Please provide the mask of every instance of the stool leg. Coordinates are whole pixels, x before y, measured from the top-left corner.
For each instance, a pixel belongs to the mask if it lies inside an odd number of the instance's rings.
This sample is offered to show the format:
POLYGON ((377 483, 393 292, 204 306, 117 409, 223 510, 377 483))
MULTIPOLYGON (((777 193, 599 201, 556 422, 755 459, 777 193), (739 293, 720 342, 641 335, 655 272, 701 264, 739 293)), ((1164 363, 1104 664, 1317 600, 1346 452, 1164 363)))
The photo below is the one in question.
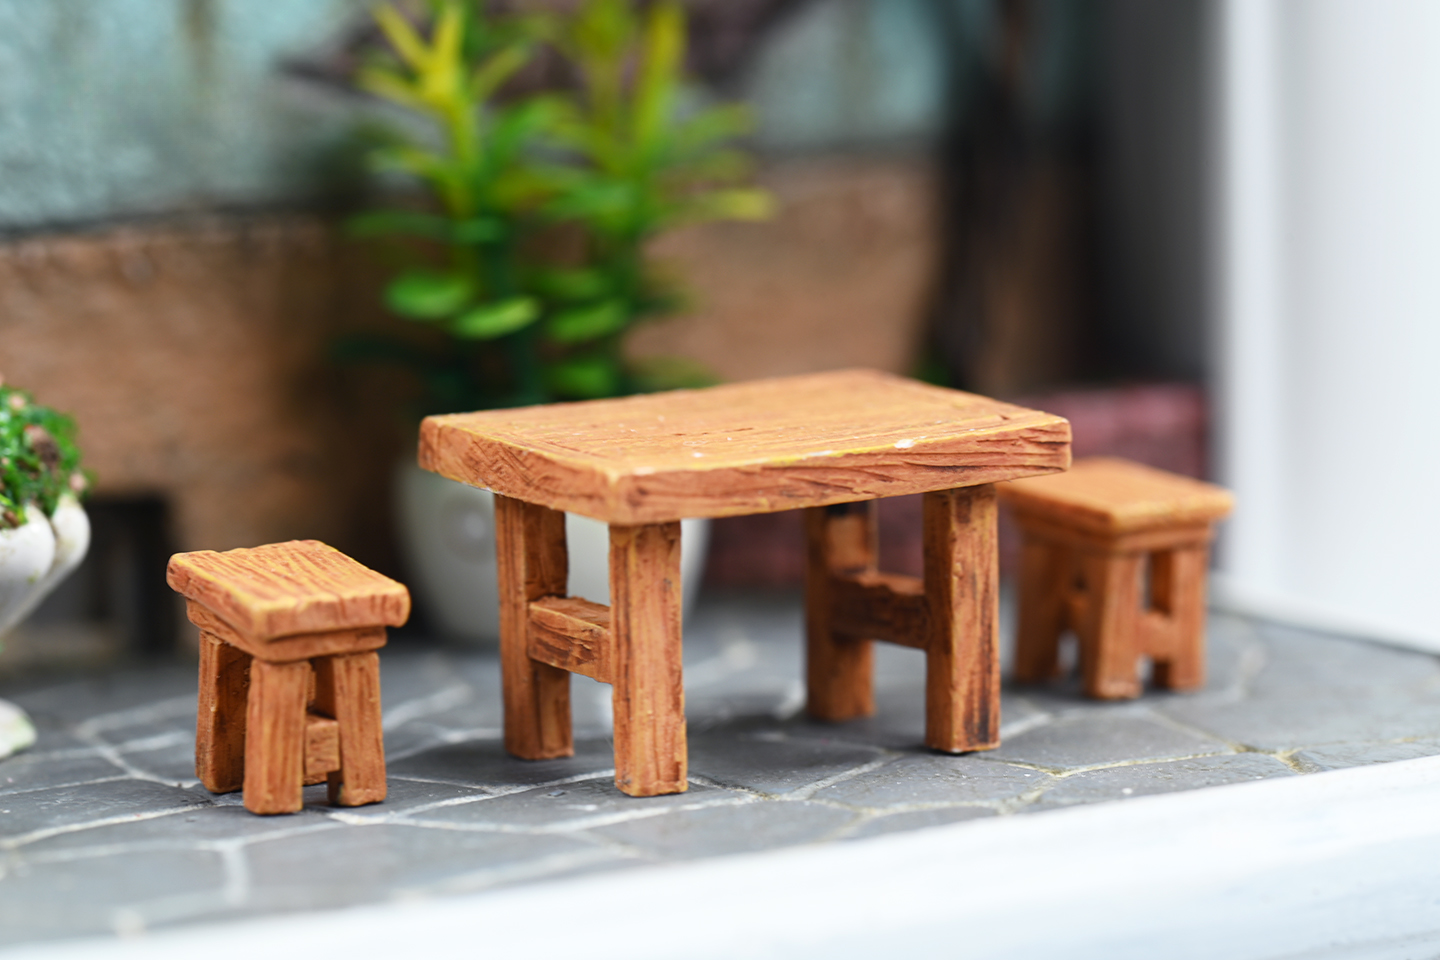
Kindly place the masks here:
POLYGON ((1066 598, 1069 590, 1068 578, 1073 574, 1071 552, 1062 546, 1024 533, 1019 588, 1014 680, 1021 683, 1044 683, 1059 674, 1059 640, 1067 624, 1068 614, 1066 598))
POLYGON ((872 640, 838 635, 832 624, 833 601, 830 592, 832 574, 853 573, 876 569, 877 541, 876 504, 874 500, 807 509, 806 627, 807 645, 807 712, 817 719, 836 722, 874 714, 872 640))
POLYGON ((924 494, 923 506, 924 526, 924 576, 931 634, 927 643, 926 744, 933 749, 956 753, 999 746, 1000 704, 1000 674, 998 648, 998 514, 995 487, 989 484, 924 494))
POLYGON ((680 553, 680 523, 610 527, 610 589, 614 663, 613 692, 616 787, 633 797, 685 792, 688 769, 682 663, 680 553))
POLYGON ((256 815, 298 812, 303 805, 304 749, 307 698, 310 670, 308 662, 274 663, 253 659, 250 670, 245 751, 244 806, 256 815))
POLYGON ((331 805, 355 806, 384 801, 387 791, 381 713, 379 656, 375 651, 318 658, 313 661, 316 679, 316 709, 339 722, 340 768, 328 774, 328 792, 331 805))
POLYGON ((213 634, 202 631, 200 637, 199 688, 196 745, 196 770, 198 779, 211 793, 226 793, 241 789, 244 784, 247 687, 249 683, 250 655, 226 643, 213 634))
POLYGON ((1075 627, 1081 641, 1081 656, 1084 691, 1088 696, 1101 699, 1125 699, 1137 697, 1141 691, 1138 677, 1141 570, 1144 555, 1139 553, 1108 554, 1097 552, 1085 552, 1080 561, 1086 596, 1084 620, 1075 627))
POLYGON ((1204 625, 1205 617, 1205 581, 1209 550, 1202 546, 1164 552, 1155 555, 1151 569, 1152 595, 1156 608, 1170 618, 1174 637, 1173 656, 1156 660, 1152 668, 1156 686, 1174 690, 1191 690, 1203 686, 1205 681, 1204 625))
POLYGON ((531 660, 527 652, 531 601, 548 596, 564 596, 567 588, 568 565, 564 513, 496 494, 495 505, 500 612, 500 637, 505 749, 520 759, 534 760, 573 756, 569 672, 531 660))

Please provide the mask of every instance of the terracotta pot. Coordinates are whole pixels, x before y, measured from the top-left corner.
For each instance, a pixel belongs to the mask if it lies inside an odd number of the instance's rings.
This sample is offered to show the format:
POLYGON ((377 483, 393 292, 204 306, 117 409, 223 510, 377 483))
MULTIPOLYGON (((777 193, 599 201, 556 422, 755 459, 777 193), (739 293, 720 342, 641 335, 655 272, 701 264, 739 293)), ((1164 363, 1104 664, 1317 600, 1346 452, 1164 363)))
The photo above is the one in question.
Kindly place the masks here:
MULTIPOLYGON (((478 643, 494 643, 498 638, 498 598, 495 559, 493 494, 438 476, 407 461, 398 465, 395 479, 401 548, 418 601, 433 624, 448 636, 478 643)), ((601 522, 571 514, 566 516, 569 563, 568 593, 600 603, 608 603, 608 527, 601 522)), ((709 534, 709 520, 691 519, 682 521, 682 593, 687 610, 699 591, 709 534)))

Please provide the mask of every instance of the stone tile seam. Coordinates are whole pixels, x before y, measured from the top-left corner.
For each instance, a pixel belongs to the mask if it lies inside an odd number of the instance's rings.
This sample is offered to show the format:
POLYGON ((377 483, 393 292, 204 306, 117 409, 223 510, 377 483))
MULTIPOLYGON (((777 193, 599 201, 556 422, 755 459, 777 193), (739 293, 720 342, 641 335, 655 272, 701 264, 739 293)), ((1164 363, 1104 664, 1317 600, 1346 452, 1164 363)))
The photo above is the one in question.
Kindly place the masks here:
MULTIPOLYGON (((455 797, 394 811, 384 811, 374 814, 370 814, 329 807, 319 808, 326 816, 339 822, 356 824, 388 821, 390 818, 408 816, 433 810, 482 802, 529 791, 599 779, 614 778, 614 769, 602 771, 589 771, 571 776, 533 784, 511 784, 502 786, 482 795, 455 797)), ((349 808, 361 812, 367 808, 349 808)))
POLYGON ((437 735, 435 739, 404 751, 387 751, 387 763, 397 763, 441 746, 451 746, 467 743, 495 743, 503 740, 503 729, 498 727, 469 728, 462 730, 452 730, 436 727, 437 735))
POLYGON ((184 694, 152 703, 96 715, 81 722, 73 727, 74 734, 83 737, 96 736, 106 730, 162 720, 194 713, 196 699, 194 694, 184 694))
POLYGON ((639 862, 664 862, 663 858, 656 855, 656 851, 601 834, 590 833, 589 829, 563 835, 569 839, 580 840, 593 844, 598 848, 610 849, 619 859, 632 860, 639 862))
POLYGON ((1160 705, 1156 705, 1148 711, 1151 718, 1162 725, 1181 733, 1222 743, 1226 745, 1236 752, 1252 752, 1253 748, 1246 744, 1200 726, 1174 717, 1163 711, 1160 705))
POLYGON ((568 835, 582 831, 660 817, 668 814, 689 812, 718 807, 750 805, 767 801, 737 794, 686 803, 668 805, 663 807, 617 811, 590 817, 579 817, 542 825, 524 825, 485 821, 462 823, 405 817, 387 821, 387 823, 464 832, 498 833, 537 836, 568 835))
POLYGON ((997 812, 993 804, 978 802, 957 802, 955 803, 923 803, 890 808, 856 808, 858 814, 857 818, 825 838, 827 842, 831 840, 841 841, 852 837, 855 832, 869 824, 881 822, 890 817, 921 812, 956 809, 979 809, 997 812))
POLYGON ((201 808, 201 804, 192 804, 180 807, 133 813, 98 819, 80 824, 68 824, 57 827, 43 828, 11 838, 0 838, 0 850, 15 850, 22 846, 47 838, 94 828, 161 818, 195 810, 201 808))
POLYGON ((434 884, 397 888, 389 899, 393 901, 411 901, 433 896, 448 896, 481 891, 503 885, 541 879, 575 869, 625 858, 618 858, 597 847, 593 850, 572 853, 554 854, 521 864, 515 864, 459 875, 434 884))
MULTIPOLYGON (((131 780, 136 779, 124 771, 119 771, 115 775, 78 781, 70 781, 29 788, 0 790, 0 804, 5 803, 5 798, 25 795, 40 792, 131 780)), ((0 814, 9 812, 5 810, 0 810, 0 814)), ((0 838, 2 844, 4 838, 0 838)))
POLYGON ((28 852, 22 847, 9 851, 19 863, 34 864, 73 862, 111 856, 151 852, 208 852, 223 856, 232 851, 242 851, 250 845, 289 839, 310 834, 344 829, 345 825, 324 821, 307 823, 304 827, 283 828, 263 833, 219 840, 206 839, 180 840, 137 840, 50 851, 28 852))
POLYGON ((457 683, 421 697, 412 698, 382 712, 382 730, 391 730, 413 721, 459 706, 473 699, 476 691, 467 684, 457 683))
POLYGON ((1174 762, 1220 756, 1232 756, 1247 753, 1257 753, 1261 751, 1247 750, 1218 750, 1214 751, 1163 757, 1127 760, 1069 768, 1058 768, 1012 759, 989 758, 979 755, 972 755, 976 760, 987 763, 1004 764, 1049 774, 1058 781, 1079 774, 1102 770, 1174 762))

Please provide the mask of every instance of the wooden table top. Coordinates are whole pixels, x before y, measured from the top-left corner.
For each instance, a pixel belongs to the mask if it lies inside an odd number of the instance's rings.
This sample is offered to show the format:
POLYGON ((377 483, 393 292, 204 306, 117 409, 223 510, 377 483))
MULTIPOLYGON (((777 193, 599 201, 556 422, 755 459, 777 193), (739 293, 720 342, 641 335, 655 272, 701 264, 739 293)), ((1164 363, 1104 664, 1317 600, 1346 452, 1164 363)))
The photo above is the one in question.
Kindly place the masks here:
POLYGON ((1234 501, 1229 491, 1211 484, 1120 459, 1097 457, 1078 460, 1066 474, 1049 477, 1035 477, 1001 485, 1000 497, 1019 513, 1033 515, 1095 533, 1112 536, 1154 529, 1205 525, 1230 513, 1234 501))
POLYGON ((421 427, 419 465, 444 476, 526 501, 619 524, 666 522, 682 518, 745 515, 952 488, 1065 470, 1070 461, 1070 428, 1064 418, 869 370, 849 370, 615 399, 429 417, 421 427))
POLYGON ((403 625, 409 616, 410 600, 407 587, 368 568, 330 546, 317 541, 294 541, 222 552, 204 551, 176 554, 169 563, 166 582, 187 599, 205 607, 243 635, 261 642, 292 635, 366 627, 403 625))

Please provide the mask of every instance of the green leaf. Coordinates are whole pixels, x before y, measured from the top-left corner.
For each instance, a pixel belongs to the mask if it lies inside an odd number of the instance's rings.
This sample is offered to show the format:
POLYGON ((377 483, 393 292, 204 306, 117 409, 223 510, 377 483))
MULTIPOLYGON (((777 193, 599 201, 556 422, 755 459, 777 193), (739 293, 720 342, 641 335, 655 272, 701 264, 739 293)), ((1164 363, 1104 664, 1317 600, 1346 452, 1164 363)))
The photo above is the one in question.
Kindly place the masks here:
POLYGON ((595 269, 551 269, 537 272, 534 283, 543 291, 556 299, 573 302, 599 299, 611 290, 611 279, 603 271, 595 269))
POLYGON ((452 315, 463 308, 475 293, 473 282, 463 275, 414 270, 405 272, 390 282, 386 288, 386 300, 389 307, 397 313, 413 319, 432 320, 452 315))
POLYGON ((414 69, 418 69, 429 60, 429 50, 409 22, 395 7, 387 2, 375 8, 374 19, 394 49, 408 65, 414 69))
POLYGON ((587 219, 621 216, 630 209, 635 199, 634 189, 629 183, 593 178, 587 182, 576 184, 548 204, 544 212, 550 216, 559 219, 587 219))
POLYGON ((569 398, 589 399, 613 396, 621 390, 621 372, 617 363, 604 356, 587 356, 571 358, 551 367, 548 372, 549 386, 558 394, 569 398))
POLYGON ((691 151, 747 134, 753 129, 754 123, 751 110, 743 104, 727 104, 701 110, 683 119, 677 124, 674 136, 678 148, 683 151, 691 151))
POLYGON ((651 8, 645 26, 643 45, 643 61, 635 92, 634 135, 636 142, 643 148, 652 147, 671 119, 674 99, 678 90, 686 43, 684 9, 673 0, 664 0, 651 8))
POLYGON ((547 324, 546 331, 551 339, 562 344, 576 344, 594 340, 622 330, 631 318, 627 303, 621 300, 610 300, 596 304, 565 310, 552 317, 547 324))
POLYGON ((457 243, 468 244, 492 242, 502 239, 509 230, 508 224, 499 217, 479 217, 454 222, 451 232, 451 238, 457 243))
POLYGON ((366 91, 412 109, 428 112, 429 106, 421 94, 412 83, 396 72, 385 67, 374 65, 361 68, 356 77, 357 85, 366 91))
POLYGON ((532 297, 516 297, 510 299, 476 306, 458 317, 449 327, 455 336, 465 339, 490 340, 515 332, 534 322, 540 315, 539 305, 532 297))
POLYGON ((501 86, 531 60, 531 47, 527 44, 514 44, 495 53, 475 70, 471 80, 471 93, 477 101, 485 101, 492 97, 501 86))

